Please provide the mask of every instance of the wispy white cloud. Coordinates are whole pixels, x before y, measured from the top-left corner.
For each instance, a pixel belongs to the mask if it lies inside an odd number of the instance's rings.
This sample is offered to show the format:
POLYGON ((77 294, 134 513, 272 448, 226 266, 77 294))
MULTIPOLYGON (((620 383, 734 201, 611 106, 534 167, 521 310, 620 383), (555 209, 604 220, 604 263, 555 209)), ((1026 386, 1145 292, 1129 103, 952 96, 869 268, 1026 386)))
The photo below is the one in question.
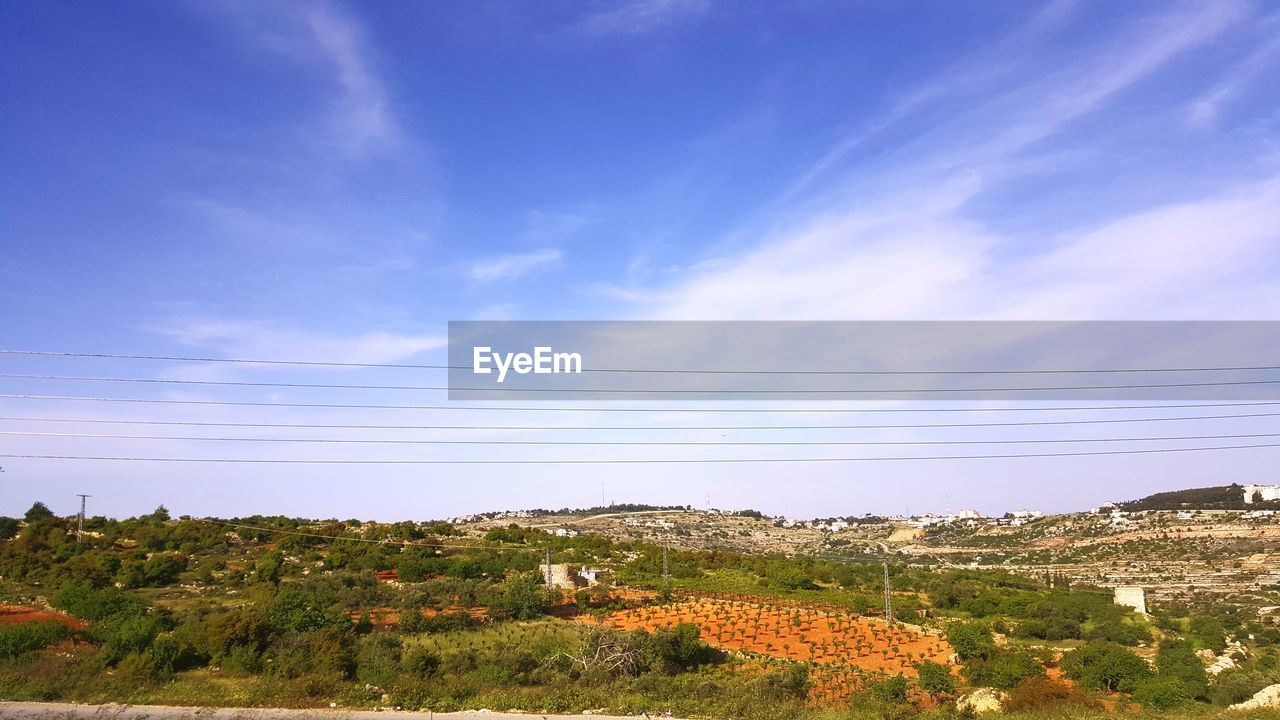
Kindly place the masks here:
POLYGON ((1272 39, 1251 50, 1241 62, 1230 68, 1225 78, 1191 102, 1188 113, 1191 124, 1202 128, 1214 125, 1225 108, 1235 101, 1269 72, 1274 75, 1275 66, 1280 59, 1280 12, 1259 23, 1261 33, 1272 39))
POLYGON ((562 241, 598 221, 599 215, 596 211, 586 210, 566 210, 558 211, 535 209, 526 213, 525 227, 518 238, 523 242, 534 244, 544 244, 562 241))
POLYGON ((611 4, 604 9, 588 15, 575 25, 574 29, 586 35, 597 37, 615 35, 639 35, 649 33, 702 15, 710 8, 710 0, 632 0, 619 4, 611 4))
POLYGON ((499 303, 482 307, 473 314, 471 319, 485 321, 503 321, 515 319, 517 306, 513 303, 499 303))
MULTIPOLYGON (((1055 72, 1025 74, 984 95, 986 102, 933 121, 881 162, 860 164, 840 182, 823 184, 821 193, 803 187, 806 202, 784 205, 748 249, 708 266, 692 266, 671 281, 647 288, 610 289, 614 296, 633 302, 647 316, 684 319, 829 319, 1008 318, 1041 319, 1280 317, 1280 283, 1260 269, 1280 267, 1280 167, 1248 180, 1236 175, 1197 197, 1173 192, 1161 200, 1158 172, 1152 172, 1141 202, 1120 212, 1079 213, 1075 228, 1041 229, 1033 239, 986 224, 972 206, 982 197, 1015 191, 1027 168, 1072 146, 1049 142, 1191 50, 1206 45, 1249 16, 1245 6, 1226 2, 1178 8, 1162 17, 1142 21, 1091 54, 1089 63, 1069 62, 1055 72)), ((818 169, 825 173, 836 159, 823 158, 818 169)))
POLYGON ((563 252, 556 248, 542 248, 531 252, 507 254, 480 259, 467 265, 466 272, 471 280, 478 283, 489 283, 499 281, 512 280, 534 271, 555 266, 562 262, 563 252))
POLYGON ((900 143, 893 155, 905 172, 898 174, 935 177, 937 173, 969 172, 978 162, 992 165, 1064 129, 1159 70, 1176 57, 1218 38, 1230 27, 1248 17, 1247 5, 1236 1, 1200 5, 1183 4, 1162 15, 1142 21, 1129 31, 1099 44, 1087 58, 1072 58, 1042 67, 1026 64, 1035 71, 1012 75, 1007 69, 1024 63, 1020 59, 1036 49, 1032 41, 1044 43, 1069 15, 1070 3, 1056 3, 1016 32, 1017 42, 999 43, 996 50, 985 51, 958 76, 951 70, 897 99, 891 109, 868 127, 850 133, 803 172, 782 197, 788 202, 813 192, 821 180, 843 192, 838 175, 853 151, 875 140, 879 134, 917 112, 945 105, 953 109, 931 114, 913 140, 900 143))
POLYGON ((329 108, 325 130, 326 144, 339 148, 347 157, 361 157, 394 149, 404 138, 404 132, 392 109, 386 85, 375 70, 374 51, 368 39, 366 29, 355 19, 330 2, 287 3, 228 7, 255 42, 266 48, 322 70, 328 76, 333 92, 327 103, 329 108))

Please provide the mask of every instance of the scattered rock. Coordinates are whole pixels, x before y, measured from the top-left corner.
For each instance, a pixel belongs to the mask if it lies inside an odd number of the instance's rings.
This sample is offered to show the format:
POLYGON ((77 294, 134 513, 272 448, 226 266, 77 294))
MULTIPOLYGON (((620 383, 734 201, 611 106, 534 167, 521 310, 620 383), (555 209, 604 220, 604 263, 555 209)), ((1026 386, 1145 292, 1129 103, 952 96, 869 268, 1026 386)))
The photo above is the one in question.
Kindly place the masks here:
POLYGON ((1262 689, 1249 700, 1230 706, 1233 709, 1242 709, 1273 708, 1280 707, 1280 684, 1275 684, 1262 689))
POLYGON ((979 688, 959 698, 957 702, 957 709, 978 714, 989 712, 997 712, 1001 711, 1003 703, 1007 696, 1003 692, 989 688, 979 688))

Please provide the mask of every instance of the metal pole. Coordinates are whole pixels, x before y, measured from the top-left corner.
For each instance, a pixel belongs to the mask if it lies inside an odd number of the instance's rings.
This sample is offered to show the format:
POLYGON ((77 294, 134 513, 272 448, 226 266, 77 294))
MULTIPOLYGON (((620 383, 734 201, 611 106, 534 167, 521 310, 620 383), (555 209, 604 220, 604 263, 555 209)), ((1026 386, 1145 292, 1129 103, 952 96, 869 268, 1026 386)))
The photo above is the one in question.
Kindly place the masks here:
POLYGON ((892 625, 894 621, 891 597, 889 573, 887 561, 884 561, 883 566, 884 588, 885 610, 885 615, 887 624, 892 625))
POLYGON ((662 569, 664 585, 664 589, 669 592, 670 582, 668 552, 668 546, 664 545, 663 550, 662 569))
POLYGON ((80 498, 80 509, 78 517, 77 534, 77 543, 82 542, 84 527, 86 504, 86 499, 92 495, 80 494, 76 495, 80 498))
POLYGON ((549 546, 546 550, 545 559, 545 578, 548 601, 552 598, 553 592, 553 586, 551 562, 551 550, 549 546))

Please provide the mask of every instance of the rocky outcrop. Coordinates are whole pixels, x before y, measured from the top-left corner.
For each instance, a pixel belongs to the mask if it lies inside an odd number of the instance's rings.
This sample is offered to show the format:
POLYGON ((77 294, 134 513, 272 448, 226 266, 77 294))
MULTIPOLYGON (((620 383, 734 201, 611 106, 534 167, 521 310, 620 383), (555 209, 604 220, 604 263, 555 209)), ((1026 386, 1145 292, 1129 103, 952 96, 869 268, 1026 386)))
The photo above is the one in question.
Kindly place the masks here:
POLYGON ((1249 700, 1231 706, 1231 709, 1239 709, 1280 708, 1280 684, 1274 684, 1263 689, 1257 693, 1249 700))
POLYGON ((963 712, 970 712, 977 714, 1001 711, 1003 702, 1007 696, 1003 692, 989 688, 978 688, 964 695, 957 700, 957 708, 963 712))

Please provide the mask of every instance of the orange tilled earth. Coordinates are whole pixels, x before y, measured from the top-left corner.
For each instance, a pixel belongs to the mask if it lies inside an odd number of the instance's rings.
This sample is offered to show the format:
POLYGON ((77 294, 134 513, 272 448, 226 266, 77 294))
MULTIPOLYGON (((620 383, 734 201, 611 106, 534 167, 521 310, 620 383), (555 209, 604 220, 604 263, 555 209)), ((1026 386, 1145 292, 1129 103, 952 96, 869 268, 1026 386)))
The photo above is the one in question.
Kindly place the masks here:
POLYGON ((888 626, 883 620, 828 610, 773 606, 756 602, 704 599, 620 611, 597 621, 583 615, 583 620, 622 630, 670 628, 685 622, 699 626, 702 639, 721 648, 750 652, 788 660, 812 663, 813 698, 837 703, 860 686, 864 676, 882 673, 916 676, 915 663, 925 660, 951 665, 954 651, 943 638, 903 624, 888 626))
POLYGON ((0 605, 0 624, 20 624, 30 622, 57 622, 65 625, 73 629, 82 629, 87 627, 87 623, 72 616, 59 612, 43 610, 27 606, 9 605, 0 605))

